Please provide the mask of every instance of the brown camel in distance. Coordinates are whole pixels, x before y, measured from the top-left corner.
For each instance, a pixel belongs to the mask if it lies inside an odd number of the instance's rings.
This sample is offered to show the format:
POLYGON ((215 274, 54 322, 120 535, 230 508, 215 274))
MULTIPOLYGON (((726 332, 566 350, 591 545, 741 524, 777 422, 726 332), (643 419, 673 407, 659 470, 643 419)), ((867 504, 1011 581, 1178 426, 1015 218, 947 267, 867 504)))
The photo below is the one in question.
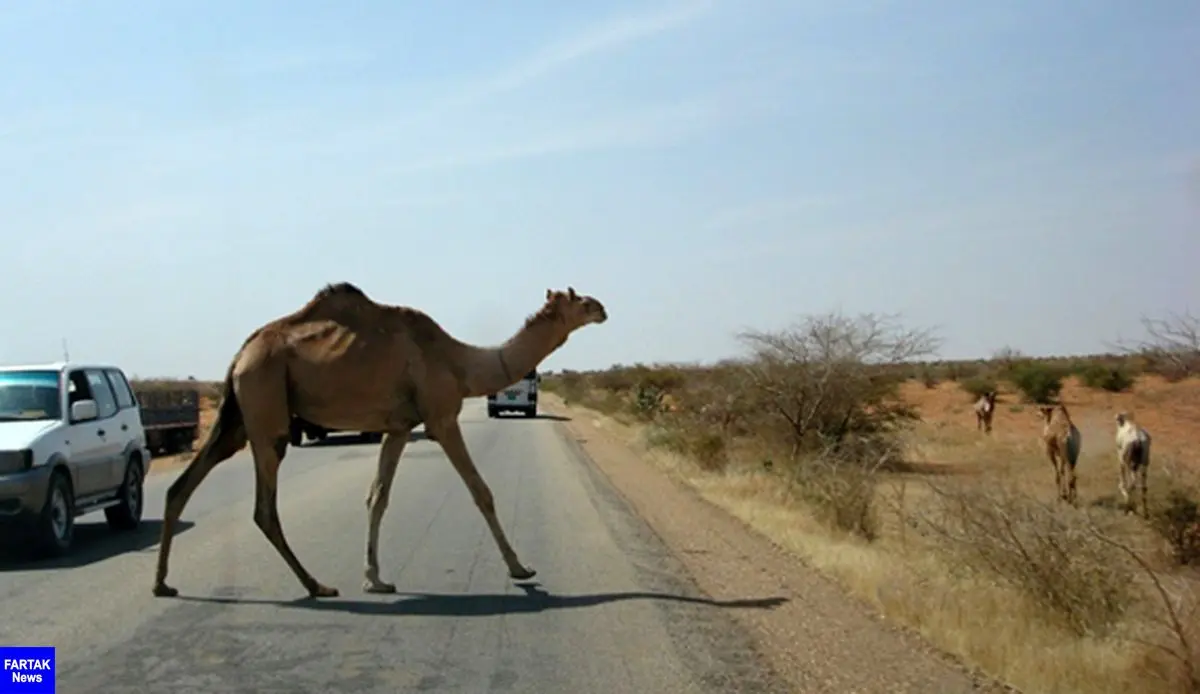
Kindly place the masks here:
POLYGON ((256 493, 254 520, 312 597, 337 597, 337 589, 323 585, 306 570, 287 544, 277 510, 278 470, 288 445, 290 419, 293 414, 328 429, 386 431, 380 448, 377 471, 367 494, 368 522, 364 591, 394 593, 396 586, 380 581, 377 552, 379 525, 388 502, 394 474, 412 429, 423 422, 465 483, 490 530, 513 579, 528 579, 536 573, 521 563, 498 522, 491 491, 479 473, 467 449, 458 422, 463 400, 495 392, 517 381, 565 343, 572 331, 608 320, 604 306, 594 298, 568 291, 547 291, 544 305, 509 339, 500 346, 480 347, 457 341, 426 313, 410 307, 379 304, 351 283, 324 286, 302 309, 262 325, 247 338, 228 367, 216 422, 199 452, 168 490, 153 594, 171 598, 179 592, 165 583, 174 526, 195 489, 215 466, 249 444, 255 465, 256 493))
POLYGON ((1059 498, 1073 505, 1076 503, 1076 467, 1081 449, 1081 434, 1072 421, 1065 405, 1061 404, 1037 407, 1044 424, 1040 439, 1054 468, 1059 498))

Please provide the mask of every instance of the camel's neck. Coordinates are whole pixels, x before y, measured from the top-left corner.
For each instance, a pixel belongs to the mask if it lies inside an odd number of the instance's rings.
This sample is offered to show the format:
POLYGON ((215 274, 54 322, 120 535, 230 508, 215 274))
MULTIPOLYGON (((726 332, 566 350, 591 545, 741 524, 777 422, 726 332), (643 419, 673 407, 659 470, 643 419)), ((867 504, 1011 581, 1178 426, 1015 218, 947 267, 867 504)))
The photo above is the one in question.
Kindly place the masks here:
POLYGON ((500 346, 487 348, 470 346, 467 357, 465 379, 466 397, 475 397, 494 393, 520 380, 567 340, 562 325, 551 321, 542 321, 526 327, 500 346))

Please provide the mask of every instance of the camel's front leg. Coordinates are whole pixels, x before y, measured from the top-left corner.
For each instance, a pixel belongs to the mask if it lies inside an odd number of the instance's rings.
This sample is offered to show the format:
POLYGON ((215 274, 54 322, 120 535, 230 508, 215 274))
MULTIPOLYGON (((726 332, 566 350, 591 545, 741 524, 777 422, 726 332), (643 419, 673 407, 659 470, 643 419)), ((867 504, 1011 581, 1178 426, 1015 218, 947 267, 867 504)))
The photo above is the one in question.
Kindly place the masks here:
POLYGON ((1119 490, 1122 500, 1122 505, 1126 513, 1131 512, 1130 501, 1130 488, 1132 481, 1131 476, 1127 462, 1122 458, 1119 462, 1119 490))
POLYGON ((362 589, 369 593, 394 593, 396 589, 395 585, 381 581, 379 576, 378 553, 378 543, 380 524, 389 501, 391 487, 398 464, 409 438, 410 430, 387 433, 382 442, 378 458, 377 473, 369 488, 366 503, 368 510, 368 527, 366 548, 365 578, 362 589))
MULTIPOLYGON (((508 568, 511 578, 521 580, 533 577, 536 572, 522 565, 507 539, 496 516, 493 496, 489 488, 479 473, 468 452, 457 421, 452 419, 438 423, 434 428, 434 433, 447 456, 467 486, 477 506, 483 515, 508 568)), ((426 427, 431 426, 427 420, 426 427)))

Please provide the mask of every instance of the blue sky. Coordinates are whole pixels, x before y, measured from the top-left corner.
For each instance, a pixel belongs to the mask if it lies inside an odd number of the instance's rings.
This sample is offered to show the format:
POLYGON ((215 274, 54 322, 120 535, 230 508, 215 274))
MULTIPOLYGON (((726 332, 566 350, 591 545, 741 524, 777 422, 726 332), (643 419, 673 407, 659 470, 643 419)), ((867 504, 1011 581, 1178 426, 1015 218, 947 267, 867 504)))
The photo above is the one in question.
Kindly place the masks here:
POLYGON ((1006 344, 1033 354, 1089 352, 1137 331, 1141 315, 1196 309, 1200 248, 1200 5, 1191 0, 1014 2, 704 1, 349 3, 206 1, 92 3, 5 3, 0 13, 0 232, 6 257, 0 362, 56 360, 66 336, 74 359, 113 362, 140 376, 219 377, 244 337, 259 324, 300 306, 327 281, 353 281, 378 300, 421 307, 457 337, 482 344, 500 343, 541 303, 546 289, 572 286, 605 302, 611 321, 577 333, 543 368, 595 368, 615 363, 710 360, 736 353, 738 329, 781 327, 802 314, 828 311, 901 313, 909 326, 936 326, 947 358, 986 356, 1006 344))

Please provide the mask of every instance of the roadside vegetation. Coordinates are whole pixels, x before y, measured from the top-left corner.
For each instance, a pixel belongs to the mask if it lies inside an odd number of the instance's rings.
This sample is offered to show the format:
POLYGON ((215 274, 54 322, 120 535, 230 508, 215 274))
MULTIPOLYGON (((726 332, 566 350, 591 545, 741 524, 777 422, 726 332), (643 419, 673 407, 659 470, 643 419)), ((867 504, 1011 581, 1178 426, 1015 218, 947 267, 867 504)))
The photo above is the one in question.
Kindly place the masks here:
POLYGON ((1190 317, 1147 322, 1148 339, 1111 355, 1037 360, 1005 347, 988 360, 950 362, 931 359, 939 344, 931 332, 904 327, 894 316, 813 315, 786 329, 741 334, 745 354, 713 365, 618 365, 604 371, 547 373, 542 387, 570 406, 595 410, 606 428, 707 498, 833 577, 891 618, 915 628, 937 645, 1028 692, 1200 692, 1200 517, 1197 513, 1200 422, 1200 343, 1190 317), (1153 437, 1149 518, 1124 513, 1119 503, 1114 414, 1130 410, 1153 437), (1056 500, 1052 468, 1040 443, 1036 404, 1064 402, 1083 437, 1077 509, 1056 500), (1000 393, 992 434, 976 430, 973 401, 989 389, 1000 393))

